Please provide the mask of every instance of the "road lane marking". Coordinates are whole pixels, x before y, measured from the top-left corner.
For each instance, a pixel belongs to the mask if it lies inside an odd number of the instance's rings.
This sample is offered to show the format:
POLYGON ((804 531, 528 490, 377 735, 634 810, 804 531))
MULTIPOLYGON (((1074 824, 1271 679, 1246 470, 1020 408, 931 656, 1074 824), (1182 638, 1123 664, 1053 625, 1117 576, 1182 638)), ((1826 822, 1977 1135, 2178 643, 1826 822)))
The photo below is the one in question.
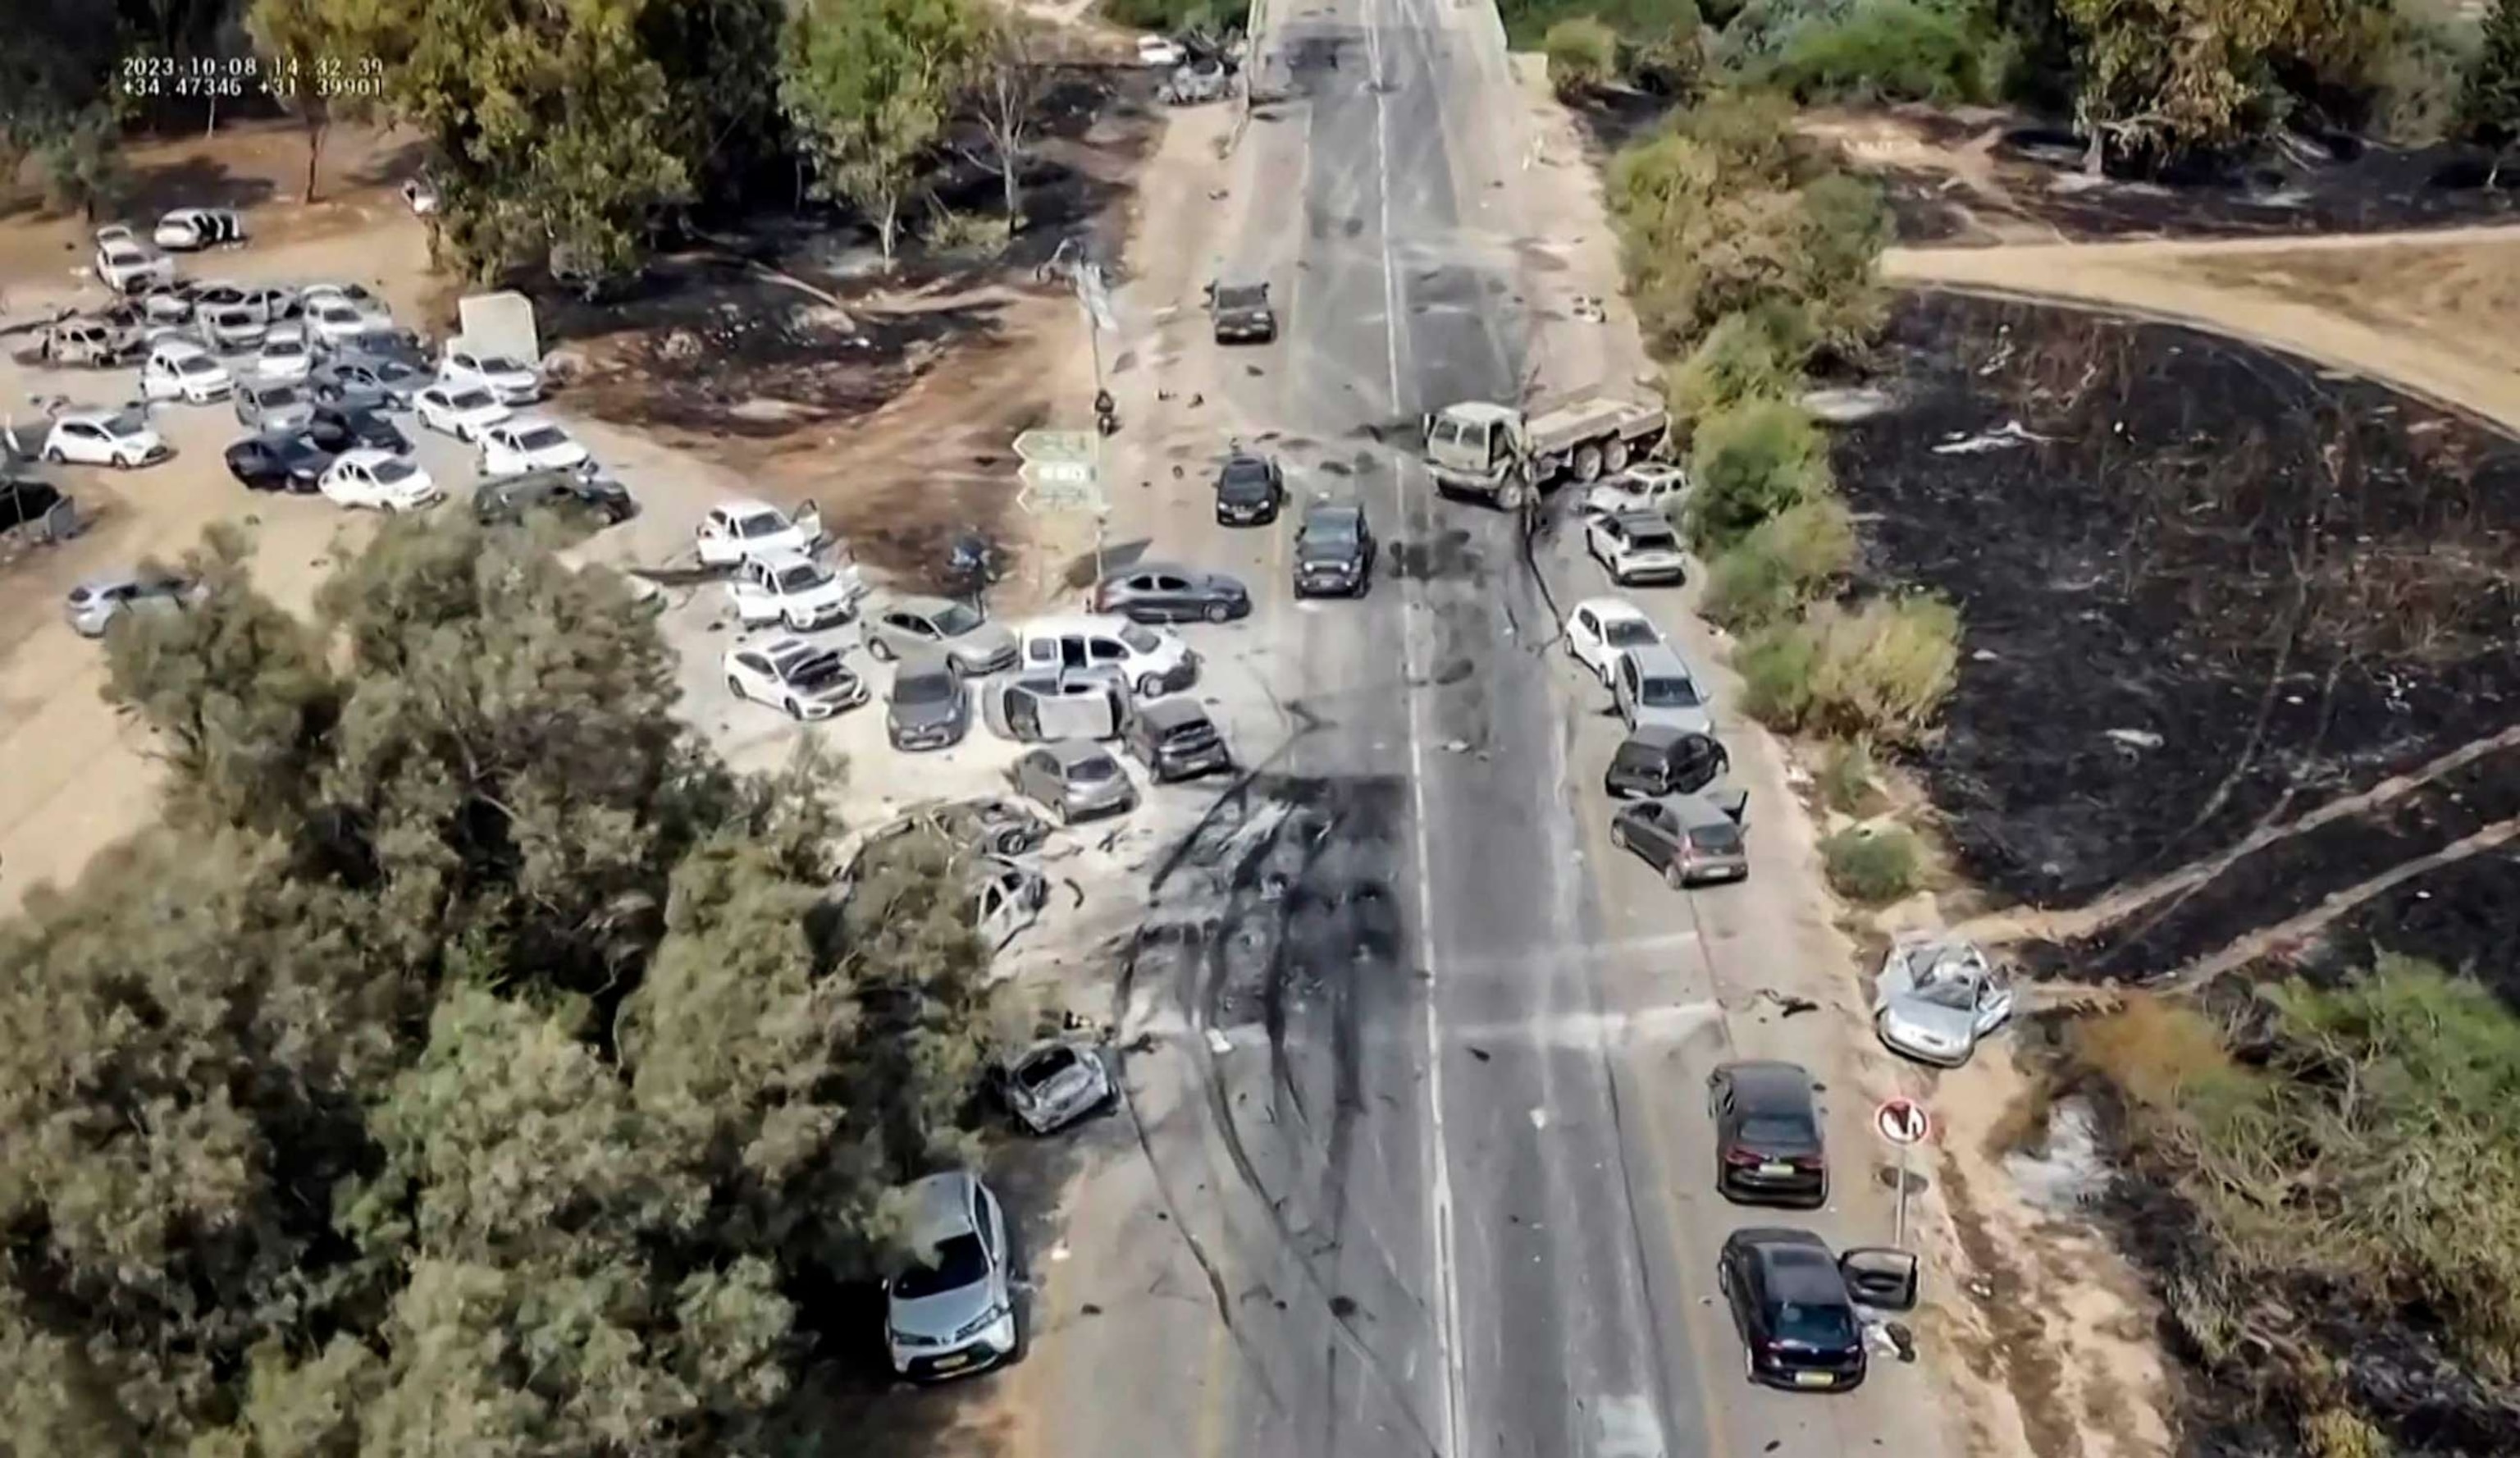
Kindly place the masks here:
POLYGON ((1722 1025, 1723 1010, 1714 1002, 1697 1002, 1627 1013, 1574 1013, 1557 1015, 1539 1022, 1523 1021, 1510 1024, 1456 1025, 1449 1030, 1448 1040, 1491 1055, 1526 1046, 1593 1052, 1605 1043, 1627 1046, 1686 1043, 1705 1029, 1722 1025))
POLYGON ((1595 1399, 1590 1410, 1590 1439, 1584 1451, 1592 1458, 1664 1458, 1666 1451, 1659 1420, 1650 1399, 1640 1394, 1595 1399))

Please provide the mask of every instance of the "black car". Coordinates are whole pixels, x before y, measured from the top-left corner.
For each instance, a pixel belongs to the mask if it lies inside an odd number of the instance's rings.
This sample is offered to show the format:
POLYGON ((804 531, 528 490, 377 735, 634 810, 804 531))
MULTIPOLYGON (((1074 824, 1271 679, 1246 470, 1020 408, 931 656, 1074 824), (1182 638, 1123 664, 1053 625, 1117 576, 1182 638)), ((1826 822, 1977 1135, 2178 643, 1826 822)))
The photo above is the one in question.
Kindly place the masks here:
POLYGON ((338 454, 356 448, 377 448, 400 455, 410 453, 413 442, 389 421, 371 407, 322 405, 316 408, 305 432, 318 446, 338 454))
POLYGON ((1277 333, 1277 320, 1270 300, 1269 286, 1264 283, 1229 286, 1210 285, 1209 296, 1214 340, 1217 343, 1273 342, 1277 333))
POLYGON ((1331 595, 1362 597, 1369 591, 1377 545, 1361 504, 1319 501, 1307 508, 1296 531, 1292 586, 1297 598, 1331 595))
POLYGON ((1719 1281, 1745 1347, 1745 1372, 1752 1382, 1784 1389, 1843 1391, 1862 1386, 1868 1367, 1863 1332, 1844 1267, 1819 1236, 1807 1231, 1777 1228, 1752 1228, 1733 1231, 1719 1255, 1719 1281))
POLYGON ((1108 573, 1097 586, 1094 600, 1095 612, 1118 614, 1145 624, 1202 620, 1219 623, 1246 615, 1253 606, 1246 586, 1230 575, 1176 565, 1144 563, 1108 573))
POLYGON ((237 442, 225 451, 225 461, 233 477, 253 490, 284 490, 300 495, 317 492, 322 475, 339 452, 324 448, 305 433, 258 434, 237 442))
POLYGON ((1238 452, 1229 458, 1220 472, 1216 485, 1216 521, 1226 524, 1264 524, 1276 522, 1285 501, 1286 493, 1281 469, 1274 460, 1238 452))
POLYGON ((1615 799, 1696 794, 1722 778, 1729 769, 1729 753, 1716 738, 1671 724, 1642 723, 1617 748, 1604 774, 1604 791, 1615 799))
POLYGON ((1188 698, 1171 698, 1148 704, 1136 714, 1123 737, 1124 750, 1148 768, 1151 778, 1161 784, 1232 768, 1232 752, 1204 707, 1188 698))
POLYGON ((615 479, 571 469, 539 471, 483 480, 476 486, 472 503, 476 520, 485 524, 520 523, 531 511, 546 510, 564 516, 581 513, 599 518, 608 524, 616 524, 636 515, 637 505, 627 490, 615 479))
POLYGON ((1811 1075, 1801 1066, 1779 1061, 1744 1061, 1721 1065, 1708 1077, 1708 1108, 1716 1129, 1718 1191, 1729 1199, 1744 1203, 1781 1203, 1816 1208, 1826 1205, 1828 1190, 1823 1132, 1811 1075))

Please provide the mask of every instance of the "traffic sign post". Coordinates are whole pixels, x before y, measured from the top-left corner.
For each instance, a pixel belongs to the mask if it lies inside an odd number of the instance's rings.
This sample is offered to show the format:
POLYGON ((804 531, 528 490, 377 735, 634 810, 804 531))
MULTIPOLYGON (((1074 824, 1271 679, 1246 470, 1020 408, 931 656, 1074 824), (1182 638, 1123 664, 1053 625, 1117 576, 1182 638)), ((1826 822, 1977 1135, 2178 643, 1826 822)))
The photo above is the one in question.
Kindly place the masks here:
POLYGON ((1931 1116, 1921 1102, 1906 1097, 1892 1097, 1877 1106, 1874 1120, 1876 1132, 1898 1150, 1897 1193, 1893 1247, 1906 1251, 1907 1214, 1911 1181, 1910 1151, 1930 1136, 1931 1116))
POLYGON ((1023 432, 1012 444, 1022 463, 1017 473, 1022 485, 1015 502, 1020 510, 1030 513, 1069 510, 1087 510, 1096 517, 1095 572, 1098 583, 1103 571, 1104 532, 1107 510, 1101 483, 1102 435, 1097 432, 1035 430, 1023 432))

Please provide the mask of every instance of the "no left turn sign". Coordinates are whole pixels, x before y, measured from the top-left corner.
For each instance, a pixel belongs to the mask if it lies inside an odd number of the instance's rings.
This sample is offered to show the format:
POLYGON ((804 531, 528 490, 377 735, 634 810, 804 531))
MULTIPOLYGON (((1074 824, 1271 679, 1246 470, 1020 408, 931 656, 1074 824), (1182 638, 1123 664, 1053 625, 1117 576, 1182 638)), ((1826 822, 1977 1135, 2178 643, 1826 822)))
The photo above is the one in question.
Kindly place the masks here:
POLYGON ((1916 1100, 1896 1096, 1881 1103, 1876 1110, 1875 1126, 1882 1137, 1893 1145, 1906 1147, 1924 1142, 1930 1131, 1930 1116, 1924 1106, 1916 1100))

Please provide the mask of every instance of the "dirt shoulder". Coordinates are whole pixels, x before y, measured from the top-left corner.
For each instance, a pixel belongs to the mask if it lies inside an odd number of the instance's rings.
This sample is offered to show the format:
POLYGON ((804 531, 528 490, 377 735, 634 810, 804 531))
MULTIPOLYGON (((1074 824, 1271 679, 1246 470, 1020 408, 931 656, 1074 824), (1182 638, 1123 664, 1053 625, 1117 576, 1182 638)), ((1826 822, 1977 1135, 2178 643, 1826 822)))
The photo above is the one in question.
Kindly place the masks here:
POLYGON ((1882 276, 1893 284, 2071 304, 2188 326, 2261 343, 2520 432, 2520 225, 2293 241, 2213 240, 1953 248, 1894 248, 1883 256, 1882 276))

